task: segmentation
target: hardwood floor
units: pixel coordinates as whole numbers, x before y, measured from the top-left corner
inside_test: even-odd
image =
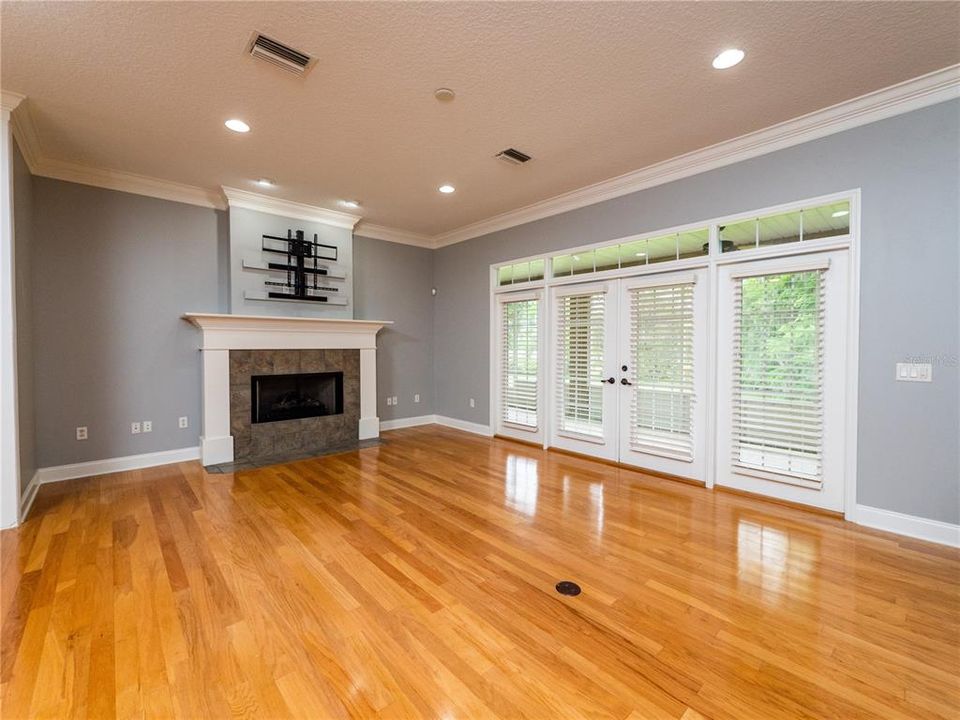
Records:
[[[44,486],[27,524],[2,534],[2,717],[181,718],[274,717],[591,718],[956,718],[960,713],[960,553],[867,530],[830,518],[520,445],[431,426],[387,433],[381,447],[229,475],[206,474],[196,462]],[[577,598],[558,595],[553,585],[564,578],[578,582],[584,590]]]

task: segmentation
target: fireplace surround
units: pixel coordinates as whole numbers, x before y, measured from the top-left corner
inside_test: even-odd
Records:
[[[200,329],[203,383],[202,433],[200,439],[201,460],[205,466],[231,463],[239,459],[238,451],[250,457],[269,454],[271,449],[293,454],[306,448],[319,431],[325,432],[325,442],[372,439],[379,436],[379,419],[376,413],[376,335],[389,321],[352,320],[197,313],[187,313],[183,317]],[[255,375],[342,372],[344,387],[343,412],[338,415],[255,424],[251,423],[251,377]],[[231,366],[248,362],[245,379],[231,371]],[[241,412],[251,434],[246,435],[233,408],[244,408]],[[264,428],[263,435],[254,433],[259,428]],[[268,431],[271,427],[285,429]]]

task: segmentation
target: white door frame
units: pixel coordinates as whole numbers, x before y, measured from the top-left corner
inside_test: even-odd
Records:
[[[840,512],[845,507],[846,471],[844,434],[846,417],[845,371],[848,366],[846,338],[849,315],[845,307],[848,301],[849,255],[848,250],[835,250],[801,257],[775,258],[726,265],[720,268],[718,281],[719,309],[717,371],[717,418],[716,484],[774,498]],[[801,272],[823,269],[825,314],[823,383],[824,403],[823,411],[824,433],[821,441],[823,450],[822,485],[815,489],[772,472],[733,467],[730,458],[732,443],[732,379],[733,367],[732,346],[735,323],[732,310],[735,284],[740,278]]]
[[[543,253],[502,261],[490,265],[490,311],[493,318],[496,294],[520,289],[545,288],[574,283],[656,274],[694,268],[707,268],[711,293],[708,328],[708,377],[707,456],[706,488],[714,488],[716,476],[716,421],[718,410],[716,403],[717,374],[716,369],[718,293],[718,269],[727,264],[765,258],[798,256],[834,249],[848,249],[849,255],[846,390],[844,517],[857,522],[859,367],[861,189],[846,190],[707,219],[619,238],[611,238],[574,247],[559,248]],[[717,226],[738,220],[790,211],[804,207],[812,207],[848,199],[850,204],[849,235],[759,248],[723,254],[720,247]],[[616,244],[705,226],[709,228],[710,255],[620,270],[599,271],[582,277],[552,278],[551,256],[610,246]],[[545,266],[544,279],[498,288],[496,280],[498,267],[543,258]],[[490,322],[490,428],[495,427],[496,406],[493,400],[494,365],[496,349],[495,326]],[[546,391],[546,422],[552,419],[551,394]],[[544,299],[547,307],[546,316],[552,312],[549,292]]]

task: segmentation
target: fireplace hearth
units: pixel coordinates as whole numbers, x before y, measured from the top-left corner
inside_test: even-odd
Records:
[[[251,422],[255,424],[343,414],[343,372],[324,372],[251,376]]]

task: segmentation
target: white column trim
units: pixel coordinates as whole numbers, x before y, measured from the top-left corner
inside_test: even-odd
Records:
[[[15,234],[13,208],[13,144],[11,124],[11,112],[23,98],[10,93],[3,93],[0,111],[0,229],[0,528],[15,527],[19,522],[20,496],[20,471],[17,393]]]
[[[360,350],[360,406],[359,439],[364,440],[378,437],[380,428],[379,419],[377,414],[376,377],[376,348],[365,348]]]

